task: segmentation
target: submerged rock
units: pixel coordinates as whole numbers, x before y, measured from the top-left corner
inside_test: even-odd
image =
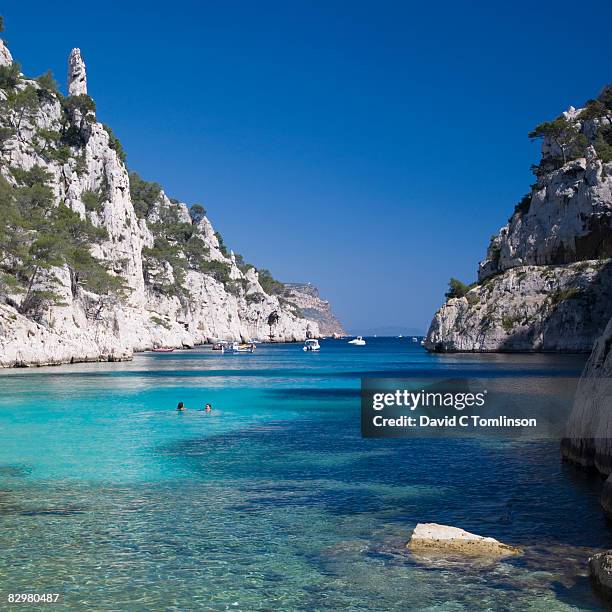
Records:
[[[474,555],[498,555],[502,556],[520,554],[521,549],[500,542],[494,538],[482,536],[468,532],[460,528],[432,523],[418,523],[410,539],[406,546],[411,549],[417,551],[429,550]]]

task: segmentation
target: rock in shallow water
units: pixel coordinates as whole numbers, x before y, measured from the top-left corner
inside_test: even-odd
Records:
[[[521,549],[502,543],[493,538],[480,536],[455,527],[431,523],[418,523],[409,542],[407,543],[407,547],[417,551],[430,550],[445,551],[473,555],[512,555],[522,553]]]
[[[608,550],[597,554],[589,558],[589,571],[591,579],[596,589],[608,597],[612,597],[612,550]]]

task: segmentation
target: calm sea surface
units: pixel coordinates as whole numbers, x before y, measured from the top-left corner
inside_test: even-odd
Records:
[[[579,374],[585,358],[574,356],[428,355],[419,345],[405,339],[369,339],[366,347],[351,347],[343,341],[323,341],[320,354],[303,352],[300,345],[260,345],[253,355],[220,355],[207,349],[161,354],[140,354],[130,363],[90,364],[0,372],[0,608],[6,607],[9,592],[60,593],[55,609],[410,610],[530,609],[535,610],[600,609],[586,578],[586,558],[594,549],[612,546],[612,531],[605,526],[598,504],[601,481],[561,464],[557,442],[496,442],[483,440],[385,440],[360,438],[359,377],[432,371],[457,377],[466,372],[528,377],[539,392],[554,394],[555,380]],[[416,523],[429,521],[454,525],[525,547],[526,555],[494,563],[412,556],[404,545]],[[216,408],[211,416],[199,411],[208,401]],[[174,408],[182,400],[190,410],[179,415]]]

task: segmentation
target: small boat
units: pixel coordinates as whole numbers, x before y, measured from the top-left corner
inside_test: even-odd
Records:
[[[231,351],[237,353],[253,353],[256,347],[256,345],[252,343],[233,343],[231,346]]]
[[[348,341],[348,344],[359,346],[363,346],[366,345],[366,341],[361,337],[363,336],[358,336],[355,339]]]
[[[152,352],[161,353],[170,353],[174,351],[176,349],[172,348],[168,348],[158,347],[152,349]]]
[[[217,342],[219,343],[213,343],[212,346],[212,350],[224,351],[225,347],[225,343],[221,342]]]
[[[424,339],[420,341],[420,345],[423,346],[425,345],[425,341]]]
[[[416,337],[412,337],[412,341],[416,343],[418,340],[418,338]]]
[[[303,347],[303,351],[316,351],[320,350],[320,346],[317,339],[310,339],[306,340]]]

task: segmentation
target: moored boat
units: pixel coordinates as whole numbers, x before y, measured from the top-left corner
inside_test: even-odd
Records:
[[[172,348],[161,347],[157,347],[152,349],[152,352],[161,353],[170,353],[174,351],[176,349]]]
[[[366,341],[364,340],[362,336],[358,336],[352,340],[348,341],[348,344],[359,346],[363,346],[366,345]]]
[[[237,353],[253,353],[256,347],[255,343],[238,343],[236,342],[231,345],[231,351]]]
[[[306,340],[303,347],[303,351],[316,351],[320,350],[320,346],[318,340],[316,339],[309,339],[307,340]]]

